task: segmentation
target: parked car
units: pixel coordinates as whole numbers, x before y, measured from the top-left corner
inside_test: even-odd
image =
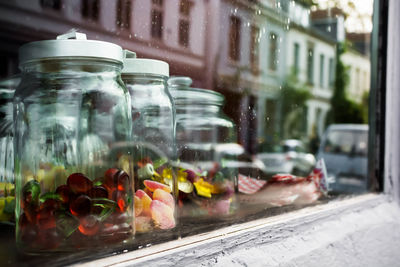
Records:
[[[303,142],[299,140],[293,139],[289,139],[283,141],[277,145],[269,146],[266,151],[265,151],[256,155],[265,165],[269,174],[286,173],[302,176],[306,176],[310,173],[316,162],[314,155],[306,152]]]
[[[328,176],[327,180],[329,189],[331,191],[352,193],[365,191],[367,187],[367,167],[368,145],[368,125],[360,124],[333,124],[328,127],[321,141],[321,144],[317,156],[318,159],[323,158],[326,165]]]

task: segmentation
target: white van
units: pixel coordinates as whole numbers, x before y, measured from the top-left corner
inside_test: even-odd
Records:
[[[354,193],[366,191],[367,187],[368,141],[368,125],[362,124],[334,124],[329,126],[322,139],[317,156],[318,159],[324,158],[328,174],[328,178],[327,180],[330,191],[342,193]]]

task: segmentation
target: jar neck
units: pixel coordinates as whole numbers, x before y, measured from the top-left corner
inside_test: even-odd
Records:
[[[78,76],[97,75],[101,73],[101,75],[108,76],[106,75],[112,76],[119,75],[122,68],[122,63],[115,61],[100,60],[90,59],[53,59],[51,60],[44,60],[36,61],[24,64],[21,69],[24,74],[52,75],[51,74],[70,76],[68,75]]]
[[[130,84],[141,85],[162,84],[166,86],[167,79],[168,77],[160,75],[150,74],[132,74],[122,73],[121,76],[124,82],[128,85]]]

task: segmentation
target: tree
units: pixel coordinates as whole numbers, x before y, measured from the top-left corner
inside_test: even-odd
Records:
[[[281,124],[283,128],[282,131],[285,138],[295,138],[299,139],[303,136],[306,129],[306,121],[304,120],[307,114],[305,114],[306,108],[306,103],[311,97],[310,89],[304,84],[299,83],[296,75],[292,72],[286,80],[285,84],[282,88],[280,97],[282,114],[282,119],[283,123]]]
[[[348,86],[349,80],[349,68],[342,62],[341,57],[346,51],[346,43],[338,43],[337,47],[336,62],[336,71],[333,95],[331,99],[331,108],[330,112],[328,116],[328,124],[333,123],[365,123],[363,116],[362,104],[359,104],[347,98],[346,91]]]

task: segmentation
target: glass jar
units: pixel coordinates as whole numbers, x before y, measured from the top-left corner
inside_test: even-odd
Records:
[[[173,97],[176,109],[176,131],[177,153],[179,162],[179,169],[177,173],[178,189],[190,187],[182,184],[191,183],[192,192],[179,189],[180,216],[187,217],[211,216],[215,218],[220,218],[224,215],[232,215],[237,208],[237,202],[235,193],[237,189],[237,176],[238,170],[237,166],[231,164],[237,155],[237,150],[242,153],[242,149],[236,142],[235,123],[222,112],[224,101],[224,96],[212,90],[190,88],[192,81],[189,77],[173,77],[168,80],[170,90]]]
[[[123,53],[122,48],[112,43],[90,40],[86,40],[86,35],[80,33],[72,32],[51,40],[28,43],[20,48],[20,68],[22,72],[22,80],[14,94],[15,135],[16,219],[16,237],[18,247],[25,252],[65,251],[98,247],[104,248],[130,240],[133,234],[133,183],[131,179],[133,171],[126,160],[131,152],[125,145],[130,140],[132,125],[129,95],[120,77],[122,67]]]
[[[20,81],[19,75],[14,76],[0,81],[0,156],[0,222],[10,222],[14,221],[15,207],[15,201],[14,164],[13,135],[13,99],[16,88]]]
[[[165,62],[157,60],[136,58],[135,54],[129,51],[125,51],[124,67],[122,73],[122,78],[131,96],[132,112],[132,140],[134,145],[135,193],[135,225],[136,233],[150,233],[156,231],[172,229],[176,224],[176,200],[175,196],[176,188],[176,181],[171,162],[176,158],[175,147],[174,112],[172,98],[168,90],[167,81],[169,74],[169,65]]]

